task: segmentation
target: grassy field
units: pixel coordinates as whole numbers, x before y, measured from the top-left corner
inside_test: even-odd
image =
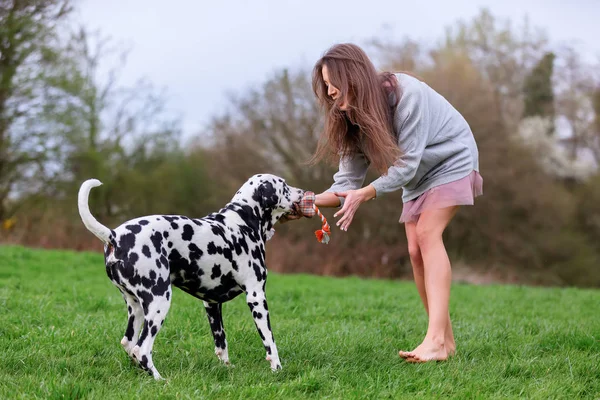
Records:
[[[105,274],[101,254],[34,250],[17,247],[0,247],[0,398],[75,398],[246,399],[297,398],[370,399],[419,397],[486,398],[600,398],[600,291],[519,287],[454,285],[451,306],[459,354],[448,362],[416,365],[402,362],[396,352],[417,344],[426,328],[426,318],[413,283],[270,274],[267,293],[274,332],[284,370],[272,374],[250,314],[242,296],[224,305],[224,317],[233,369],[220,365],[213,351],[213,343],[204,309],[199,301],[175,289],[171,310],[154,346],[154,362],[166,381],[157,382],[132,365],[119,343],[126,325],[125,303]]]

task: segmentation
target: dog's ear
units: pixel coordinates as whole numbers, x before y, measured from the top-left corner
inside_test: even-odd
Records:
[[[267,181],[260,184],[255,190],[253,196],[253,200],[257,201],[263,208],[268,209],[273,209],[278,205],[279,199],[277,192],[272,183]]]

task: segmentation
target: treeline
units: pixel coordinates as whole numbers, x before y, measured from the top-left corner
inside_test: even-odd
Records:
[[[306,162],[315,148],[321,124],[307,69],[281,70],[261,85],[238,93],[224,112],[215,116],[206,128],[183,143],[179,120],[164,112],[165,96],[150,83],[142,80],[132,87],[121,86],[118,75],[127,57],[114,42],[75,26],[69,0],[0,1],[0,240],[35,246],[101,250],[101,245],[82,225],[77,212],[76,193],[82,181],[94,176],[105,184],[92,193],[91,208],[98,219],[111,227],[143,214],[182,214],[201,217],[222,207],[251,174],[265,172],[281,175],[291,184],[318,192],[330,186],[336,165],[309,166]],[[477,200],[477,206],[462,209],[446,234],[447,246],[454,258],[456,271],[470,279],[490,279],[561,285],[600,286],[600,173],[600,81],[594,65],[587,64],[576,48],[549,43],[542,32],[525,24],[516,27],[483,11],[472,21],[457,23],[433,47],[412,41],[373,40],[365,47],[382,70],[412,71],[447,98],[466,117],[478,141],[485,195]],[[280,226],[268,249],[269,267],[276,271],[387,277],[402,277],[411,274],[403,226],[397,223],[402,208],[399,192],[362,206],[348,233],[334,231],[330,245],[317,244],[312,232],[320,227],[316,220],[302,220]]]

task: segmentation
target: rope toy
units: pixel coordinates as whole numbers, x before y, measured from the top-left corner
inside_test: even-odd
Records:
[[[316,205],[313,204],[313,208],[316,213],[318,214],[321,219],[322,223],[322,229],[320,230],[315,231],[315,235],[317,239],[320,243],[328,244],[330,239],[331,231],[330,232],[330,227],[326,219],[322,214]]]
[[[314,192],[307,191],[304,194],[302,199],[299,204],[299,208],[302,215],[308,218],[312,218],[315,214],[319,216],[321,220],[322,224],[322,229],[315,231],[315,235],[317,239],[320,243],[329,244],[331,232],[330,227],[326,219],[315,204],[315,196]]]

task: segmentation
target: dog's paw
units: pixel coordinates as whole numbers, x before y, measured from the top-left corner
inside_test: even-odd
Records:
[[[126,337],[123,337],[123,338],[120,343],[130,358],[135,359],[133,355],[133,353],[134,343],[129,341]]]
[[[278,358],[273,358],[272,356],[268,355],[266,356],[266,360],[270,362],[271,370],[274,371],[281,370],[282,368],[281,364]]]
[[[152,372],[152,374],[155,380],[158,381],[164,381],[165,383],[167,382],[165,378],[164,378],[156,371],[157,372]]]
[[[230,364],[228,353],[227,349],[223,349],[221,348],[215,347],[215,353],[221,362],[225,363],[224,364],[229,366]]]
[[[282,370],[282,367],[280,363],[279,363],[275,365],[271,364],[271,369],[274,373],[275,372],[279,370]]]

